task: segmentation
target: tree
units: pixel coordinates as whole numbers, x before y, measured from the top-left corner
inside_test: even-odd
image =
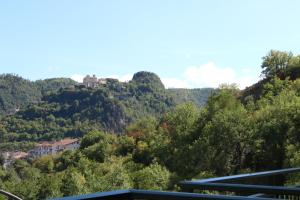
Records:
[[[199,132],[197,132],[198,122],[200,113],[197,107],[190,103],[178,105],[175,109],[167,113],[165,117],[162,121],[162,127],[160,131],[163,139],[165,140],[160,139],[161,148],[164,152],[159,154],[160,160],[162,160],[164,164],[171,172],[175,172],[181,177],[187,178],[193,176],[190,174],[194,174],[194,165],[193,154],[191,154],[191,146],[195,140],[199,138]],[[158,152],[162,152],[161,150]]]
[[[97,143],[106,138],[106,134],[102,132],[98,131],[92,131],[88,133],[82,138],[80,148],[83,149],[93,145]]]
[[[63,195],[60,190],[60,189],[62,186],[62,182],[61,173],[58,173],[54,174],[45,174],[39,181],[40,189],[37,196],[39,197],[36,199],[45,199],[57,197],[61,197]]]
[[[136,172],[134,176],[135,186],[135,188],[139,189],[154,190],[165,190],[168,188],[170,180],[170,173],[166,168],[161,166],[157,163],[154,163],[146,167],[141,170]]]
[[[129,172],[126,167],[128,158],[124,157],[111,157],[103,163],[94,163],[92,167],[92,173],[88,176],[87,177],[88,183],[88,187],[91,191],[95,192],[102,191],[107,191],[123,189],[129,189],[133,187],[132,181]]]
[[[54,165],[53,157],[50,155],[46,155],[48,156],[43,156],[33,161],[33,166],[41,170],[42,172],[47,173],[51,173],[53,171]]]
[[[63,174],[62,177],[62,181],[61,192],[62,192],[64,196],[69,196],[79,194],[83,194],[87,192],[88,191],[86,187],[85,188],[86,182],[86,180],[84,176],[73,167],[69,167],[71,168],[66,169]]]
[[[267,56],[263,57],[262,69],[263,69],[262,73],[265,77],[269,78],[272,77],[277,76],[282,79],[283,78],[285,78],[287,70],[289,63],[293,56],[294,55],[290,52],[284,52],[273,50],[271,50],[268,54]]]
[[[264,103],[259,104],[260,108],[255,114],[255,123],[257,131],[257,138],[259,138],[256,148],[260,150],[255,155],[255,161],[256,169],[276,169],[284,167],[297,154],[299,143],[299,130],[300,126],[299,122],[300,118],[299,109],[300,109],[299,82],[295,80],[295,82],[288,84],[275,96],[267,96],[268,100],[260,99]],[[284,84],[276,83],[281,86]],[[289,151],[295,149],[295,151]]]

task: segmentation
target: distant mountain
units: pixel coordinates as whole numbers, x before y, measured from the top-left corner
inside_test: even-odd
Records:
[[[57,78],[41,80],[35,81],[35,82],[27,80],[17,75],[11,74],[2,74],[0,77],[0,115],[8,115],[14,113],[21,108],[23,108],[31,103],[35,103],[40,101],[43,95],[48,93],[55,92],[61,88],[64,88],[73,86],[77,83],[71,79],[65,78]]]
[[[41,92],[41,93],[43,96],[49,94],[53,92],[57,92],[59,89],[70,88],[74,87],[77,83],[77,82],[69,78],[49,78],[51,79],[38,80],[34,82],[34,83]]]
[[[10,81],[5,83],[6,87],[5,92],[8,97],[6,101],[11,103],[11,109],[21,105],[20,111],[13,115],[2,119],[4,126],[2,132],[9,134],[7,137],[3,136],[8,141],[30,141],[56,139],[62,138],[68,136],[81,136],[91,130],[100,129],[105,131],[119,134],[124,132],[126,126],[139,119],[149,116],[160,118],[165,113],[176,105],[185,102],[192,102],[200,106],[204,105],[212,90],[209,88],[188,90],[190,89],[165,89],[163,84],[160,79],[156,74],[149,72],[139,72],[134,75],[132,80],[126,83],[113,79],[106,79],[106,84],[101,84],[95,88],[88,88],[83,85],[79,85],[69,79],[50,79],[33,82],[28,81],[16,76],[9,75],[5,75],[3,80],[16,78],[20,82]],[[18,91],[10,87],[19,87]],[[17,104],[23,101],[23,104]],[[16,133],[12,136],[10,133]]]
[[[124,131],[125,126],[139,118],[146,116],[152,116],[156,117],[160,116],[175,104],[170,94],[165,90],[163,85],[158,76],[149,72],[139,72],[134,75],[132,80],[128,83],[120,82],[114,79],[107,79],[106,84],[102,84],[95,88],[87,88],[83,86],[78,86],[57,91],[56,93],[52,93],[43,96],[41,103],[29,106],[28,108],[18,113],[23,119],[34,120],[39,118],[44,119],[51,115],[57,118],[69,119],[73,122],[78,121],[82,122],[84,121],[98,124],[105,130],[111,132],[120,133]]]
[[[33,82],[30,81],[22,78],[16,75],[8,74],[2,74],[4,75],[0,75],[0,114],[11,114],[15,112],[16,110],[29,104],[30,103],[40,100],[42,96],[40,91]]]

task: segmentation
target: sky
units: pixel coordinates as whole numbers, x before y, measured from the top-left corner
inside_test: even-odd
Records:
[[[59,77],[69,77],[79,81],[87,74],[95,74],[99,77],[114,77],[124,81],[130,79],[135,72],[142,71],[150,71],[159,75],[167,88],[181,87],[192,88],[215,87],[223,83],[237,83],[241,89],[256,82],[260,77],[262,58],[272,49],[284,51],[291,51],[295,54],[300,54],[300,28],[299,24],[300,16],[300,0],[294,0],[148,0],[29,0],[18,0],[10,1],[0,0],[0,73],[14,73],[31,80]]]

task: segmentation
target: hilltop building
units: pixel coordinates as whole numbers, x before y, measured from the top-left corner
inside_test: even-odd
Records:
[[[79,139],[75,139],[68,138],[58,141],[47,141],[39,143],[33,150],[29,151],[29,156],[32,157],[39,157],[41,156],[55,154],[61,152],[65,150],[75,150],[79,148],[80,147],[80,143]]]
[[[94,75],[92,76],[88,75],[84,77],[83,81],[83,85],[87,86],[85,87],[95,88],[102,84],[106,84],[106,79],[103,78],[99,79]]]

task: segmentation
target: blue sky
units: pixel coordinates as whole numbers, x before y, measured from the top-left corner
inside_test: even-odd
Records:
[[[167,87],[204,87],[211,86],[215,87],[224,82],[228,83],[237,82],[242,88],[256,81],[260,73],[261,58],[271,49],[291,51],[295,54],[300,54],[300,28],[299,24],[300,16],[300,0],[294,0],[200,0],[93,0],[25,0],[3,1],[0,4],[0,73],[15,73],[32,80],[54,77],[71,77],[78,79],[87,74],[95,74],[100,77],[117,77],[123,80],[128,79],[136,72],[143,70],[155,72],[160,76]]]

